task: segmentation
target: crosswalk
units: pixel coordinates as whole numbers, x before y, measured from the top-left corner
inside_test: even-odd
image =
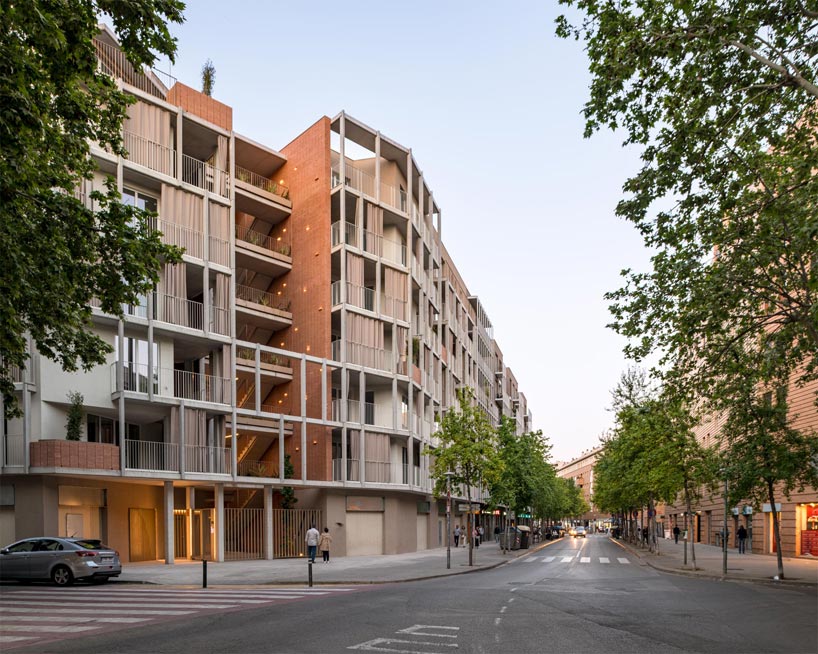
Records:
[[[525,563],[539,563],[543,564],[554,563],[574,563],[587,564],[591,563],[610,564],[612,560],[608,557],[587,557],[575,555],[571,556],[528,556],[521,560]],[[625,557],[618,557],[614,560],[619,564],[630,565],[630,560]]]
[[[0,591],[0,649],[4,650],[10,647],[31,645],[47,640],[51,641],[80,634],[86,635],[119,627],[136,626],[160,619],[180,617],[213,611],[221,612],[283,602],[345,594],[359,590],[359,588],[332,587],[259,589],[189,589],[122,587],[29,588],[3,587]]]

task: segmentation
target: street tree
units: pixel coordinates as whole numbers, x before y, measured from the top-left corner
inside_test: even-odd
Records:
[[[616,213],[634,224],[654,253],[651,272],[623,271],[625,286],[609,294],[614,328],[629,339],[627,353],[638,359],[657,352],[665,365],[685,369],[684,382],[707,398],[718,398],[729,380],[722,364],[737,345],[759,357],[774,351],[782,364],[804,381],[818,374],[818,194],[816,132],[818,125],[818,89],[816,85],[818,8],[813,0],[739,0],[730,4],[698,0],[682,3],[659,0],[559,0],[581,15],[558,18],[557,35],[583,40],[591,64],[590,98],[585,105],[586,137],[606,127],[624,133],[625,145],[641,149],[642,168],[624,184],[624,194]]]
[[[7,416],[17,412],[13,394],[13,370],[26,367],[29,337],[40,353],[59,362],[68,371],[100,365],[111,348],[90,330],[90,300],[97,297],[104,312],[120,316],[123,305],[133,304],[156,284],[162,264],[179,260],[179,250],[164,245],[142,211],[122,204],[114,181],[109,179],[105,192],[95,191],[90,198],[97,206],[93,212],[75,195],[83,179],[89,179],[95,167],[88,150],[90,141],[122,155],[121,126],[129,99],[98,67],[92,38],[97,34],[99,17],[112,23],[127,57],[137,67],[153,64],[158,53],[173,59],[177,44],[167,29],[167,23],[182,23],[183,4],[176,0],[68,0],[61,2],[4,2],[0,8],[0,137],[0,250],[4,257],[0,272],[0,385]]]
[[[802,491],[808,485],[818,488],[818,471],[815,464],[818,459],[818,435],[815,431],[805,432],[792,426],[798,416],[793,416],[788,403],[788,386],[785,379],[771,385],[768,378],[747,369],[743,388],[738,388],[720,436],[724,444],[722,470],[729,483],[729,499],[733,505],[748,498],[758,510],[765,501],[771,506],[779,579],[784,578],[779,515],[775,509],[778,492],[788,499],[793,490]]]
[[[474,521],[471,509],[474,490],[482,485],[491,486],[502,472],[502,462],[497,453],[497,436],[482,409],[474,403],[474,391],[467,388],[457,391],[458,403],[445,413],[436,432],[437,445],[423,450],[424,454],[432,455],[433,459],[430,474],[435,483],[434,492],[437,497],[446,496],[448,479],[447,473],[451,473],[451,487],[462,497],[466,497],[470,507],[468,527],[469,549],[469,566],[473,565],[473,540]]]

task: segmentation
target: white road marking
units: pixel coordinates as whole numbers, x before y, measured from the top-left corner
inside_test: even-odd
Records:
[[[5,618],[7,620],[12,620],[16,622],[54,622],[85,623],[91,622],[116,623],[128,624],[149,621],[151,618],[107,617],[98,617],[90,616],[86,617],[68,616],[50,616],[40,615],[36,616],[26,615],[12,615]],[[3,624],[0,616],[0,630]]]
[[[580,562],[583,563],[590,563],[590,557],[581,557]]]
[[[37,636],[8,636],[0,635],[0,644],[7,643],[18,642],[20,641],[37,639]]]
[[[69,614],[120,614],[124,613],[130,615],[167,615],[180,616],[195,613],[195,611],[183,610],[168,610],[116,609],[82,609],[78,608],[64,609],[48,608],[49,614],[60,614],[64,613]],[[6,612],[11,613],[30,613],[32,609],[29,607],[22,608],[0,606],[0,613]]]
[[[538,558],[536,557],[528,557],[523,561],[526,563],[533,563],[538,561]]]
[[[617,560],[622,564],[630,564],[630,562],[627,558],[621,557],[617,557]]]
[[[173,601],[176,602],[207,602],[208,598],[204,596],[168,595],[160,593],[155,596],[147,597],[127,597],[128,601],[134,602],[133,606],[147,605],[152,606],[157,602]],[[213,596],[213,600],[221,602],[229,601],[233,603],[242,604],[262,604],[270,600],[260,599],[243,599],[236,597],[229,597]],[[57,597],[56,595],[47,593],[26,593],[24,599],[44,598],[49,599]],[[110,601],[115,602],[119,605],[120,598],[115,595],[105,595],[102,594],[93,596],[95,600]],[[286,597],[300,597],[297,595],[292,595]]]
[[[458,634],[434,633],[425,631],[421,631],[421,629],[426,630],[430,629],[459,631],[460,627],[434,625],[412,625],[414,626],[399,630],[395,633],[401,633],[448,638],[457,638]]]
[[[399,654],[440,654],[435,652],[406,649],[398,649],[386,647],[381,647],[378,645],[404,644],[407,645],[431,645],[441,647],[459,648],[458,644],[454,643],[446,643],[432,642],[416,641],[388,638],[376,638],[364,643],[348,647],[347,649],[354,649],[368,651],[374,651],[393,652]]]
[[[556,557],[554,556],[548,556],[547,558],[546,556],[543,562],[548,563],[549,563],[555,560]]]
[[[600,563],[604,563],[605,564],[609,563],[609,559],[606,557],[600,557],[599,559]]]
[[[502,614],[506,612],[507,608],[507,606],[502,606],[504,607],[501,607],[499,612]]]
[[[196,604],[184,603],[180,604],[170,603],[165,603],[160,601],[148,603],[117,602],[115,606],[126,608],[136,608],[148,606],[176,609],[190,608],[195,609],[204,609],[233,608],[235,604],[224,604],[208,603]],[[14,606],[27,606],[43,608],[47,607],[70,606],[75,606],[76,602],[67,602],[45,601],[16,601]]]
[[[574,557],[572,556],[567,556],[562,558],[562,562],[564,563],[568,563],[574,560]]]
[[[23,631],[37,633],[77,633],[101,629],[99,626],[81,626],[59,625],[52,626],[34,625],[1,625],[0,631],[5,632],[9,631],[14,632]]]
[[[513,597],[508,600],[509,603],[514,602],[516,598]]]
[[[495,620],[495,626],[498,626],[501,622],[502,618],[498,617],[496,617]]]

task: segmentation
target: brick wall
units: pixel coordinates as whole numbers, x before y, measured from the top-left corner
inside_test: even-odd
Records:
[[[101,443],[92,443],[81,441],[53,440],[42,440],[30,443],[30,466],[37,468],[71,468],[101,470],[120,470],[119,446]]]
[[[177,82],[170,90],[167,97],[168,102],[180,107],[186,111],[220,127],[226,130],[232,130],[232,108],[196,90],[181,83]]]

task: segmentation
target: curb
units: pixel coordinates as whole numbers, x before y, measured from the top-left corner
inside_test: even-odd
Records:
[[[749,576],[745,577],[733,577],[716,574],[703,570],[691,570],[667,567],[654,562],[637,550],[614,539],[610,540],[638,558],[646,565],[658,571],[679,576],[725,582],[749,583],[780,587],[796,587],[811,588],[818,587],[818,582],[786,579],[778,580],[766,577]]]

